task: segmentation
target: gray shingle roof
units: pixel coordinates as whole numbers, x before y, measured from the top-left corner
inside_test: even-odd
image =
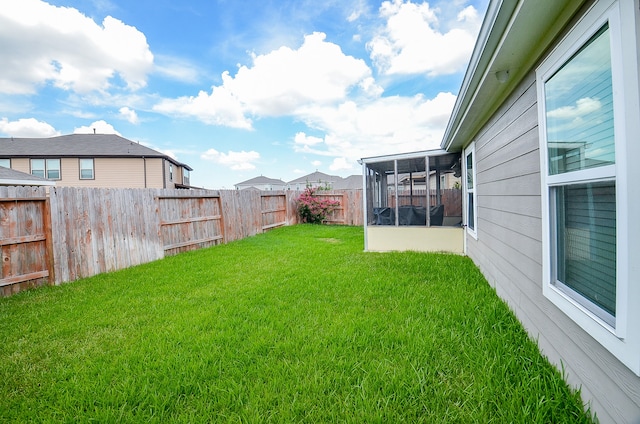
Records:
[[[363,179],[362,175],[352,175],[337,181],[334,183],[333,188],[337,190],[342,190],[363,189]]]
[[[270,178],[264,176],[260,176],[235,184],[236,185],[251,185],[272,184],[285,185],[286,183],[280,179],[276,179]]]
[[[164,158],[175,164],[192,170],[189,166],[179,162],[165,154],[114,134],[72,134],[48,138],[0,138],[0,157],[133,157]]]
[[[0,166],[0,184],[10,182],[13,186],[13,184],[38,185],[53,185],[54,182],[29,174],[8,168]]]
[[[291,184],[300,183],[313,182],[317,182],[319,181],[332,183],[341,179],[341,177],[337,176],[330,175],[317,171],[316,172],[309,174],[293,180],[288,182]]]

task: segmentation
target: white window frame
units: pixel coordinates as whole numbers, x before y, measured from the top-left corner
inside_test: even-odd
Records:
[[[477,200],[477,174],[475,141],[464,149],[462,159],[464,172],[463,173],[464,199],[463,206],[464,208],[463,213],[467,234],[471,235],[474,239],[478,240],[478,235],[477,231],[478,227]],[[467,157],[471,154],[472,161],[472,174],[473,186],[470,190],[468,186],[467,175]],[[470,226],[468,213],[469,207],[468,202],[469,194],[471,194],[473,198],[473,222]]]
[[[79,166],[79,179],[82,180],[94,180],[95,178],[95,160],[92,158],[80,158],[78,162]],[[91,177],[83,177],[82,173],[83,169],[86,170],[90,168],[83,168],[82,164],[83,162],[84,161],[91,161]]]
[[[540,65],[536,71],[538,103],[542,200],[543,294],[564,313],[640,377],[640,307],[640,288],[630,282],[631,254],[640,260],[637,250],[640,244],[637,240],[640,225],[629,219],[629,211],[640,205],[640,201],[629,195],[633,191],[627,182],[638,181],[640,171],[627,167],[627,157],[640,154],[640,148],[633,146],[634,136],[640,129],[637,118],[640,114],[638,106],[639,85],[637,63],[638,58],[637,31],[634,18],[634,2],[620,3],[616,0],[603,0],[595,3]],[[615,164],[550,176],[549,171],[546,137],[545,83],[608,21],[610,38],[614,114]],[[551,238],[555,218],[550,213],[552,187],[569,183],[608,181],[616,181],[616,309],[615,325],[610,325],[593,313],[576,298],[562,291],[553,284],[553,244]]]

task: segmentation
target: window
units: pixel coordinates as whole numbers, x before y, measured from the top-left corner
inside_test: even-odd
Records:
[[[81,180],[90,180],[94,179],[94,159],[91,158],[87,159],[79,159],[80,177]]]
[[[467,232],[473,237],[477,239],[477,198],[475,184],[476,177],[475,156],[475,143],[473,143],[464,151],[464,161],[465,177],[464,181],[465,187],[465,201],[466,205],[465,210],[465,221],[467,228]]]
[[[46,159],[46,179],[58,180],[61,178],[60,159]]]
[[[1,167],[10,168],[11,166],[11,159],[9,158],[0,158],[0,165]]]
[[[630,296],[628,255],[630,250],[629,231],[627,184],[633,171],[626,168],[625,154],[630,126],[627,122],[638,113],[637,102],[625,98],[627,84],[634,80],[633,72],[622,73],[624,63],[621,22],[618,1],[598,1],[541,65],[537,71],[543,217],[543,292],[545,296],[636,373],[640,375],[640,335],[637,312],[631,312],[629,306],[639,302],[638,296]],[[624,67],[633,69],[637,79],[637,65]]]
[[[544,83],[546,114],[546,146],[548,161],[547,184],[550,198],[549,213],[554,224],[550,229],[553,255],[551,259],[552,284],[610,325],[615,328],[616,264],[616,236],[615,145],[609,24],[605,24]]]
[[[186,185],[190,185],[190,171],[187,169],[183,168],[183,184]]]
[[[45,178],[45,160],[43,159],[31,159],[31,174],[38,177]]]
[[[173,181],[173,165],[171,164],[169,164],[169,177],[170,181]]]
[[[60,159],[31,159],[31,174],[39,177],[53,180],[57,180],[61,179],[61,174]]]

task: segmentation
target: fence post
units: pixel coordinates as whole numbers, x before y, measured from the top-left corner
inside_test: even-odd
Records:
[[[49,285],[57,285],[55,273],[54,259],[52,227],[51,222],[52,223],[50,198],[48,194],[43,206],[43,230],[45,234],[45,260],[49,275]]]

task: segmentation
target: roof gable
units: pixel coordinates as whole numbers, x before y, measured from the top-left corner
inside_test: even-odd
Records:
[[[280,179],[276,179],[270,178],[263,176],[258,176],[242,182],[236,184],[234,184],[238,186],[243,185],[267,184],[272,184],[285,185],[286,183]]]
[[[341,179],[341,177],[337,176],[330,175],[317,171],[310,174],[300,177],[289,182],[289,184],[301,183],[312,182],[333,182],[337,181]]]

